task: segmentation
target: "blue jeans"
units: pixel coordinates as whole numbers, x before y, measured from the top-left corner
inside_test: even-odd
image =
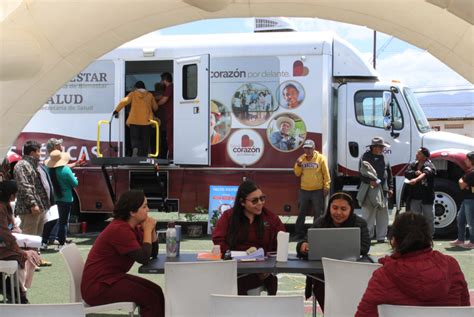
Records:
[[[474,199],[465,199],[462,203],[459,212],[457,216],[458,232],[458,240],[465,241],[466,224],[470,225],[469,226],[470,234],[470,242],[474,244]]]
[[[69,221],[69,217],[71,212],[73,202],[65,202],[57,201],[58,211],[59,211],[58,230],[58,240],[60,245],[64,245],[66,240],[67,226]]]

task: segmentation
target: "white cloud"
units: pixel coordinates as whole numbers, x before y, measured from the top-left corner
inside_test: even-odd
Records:
[[[441,62],[426,51],[420,51],[416,49],[407,49],[399,53],[391,54],[377,60],[377,70],[381,78],[385,80],[390,80],[394,79],[399,80],[406,85],[415,88],[440,87],[471,86],[469,82]]]
[[[337,34],[345,39],[349,41],[354,40],[358,40],[362,41],[367,40],[371,40],[373,35],[373,31],[365,27],[356,25],[333,21],[314,18],[291,18],[297,27],[299,31],[303,32],[314,31],[328,31],[333,32]]]

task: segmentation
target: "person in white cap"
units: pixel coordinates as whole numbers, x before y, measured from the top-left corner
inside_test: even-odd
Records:
[[[296,176],[300,178],[299,207],[299,214],[295,226],[295,239],[300,240],[304,238],[306,233],[304,226],[307,211],[311,203],[314,213],[313,223],[323,213],[324,207],[324,199],[329,193],[331,181],[326,159],[322,154],[315,150],[315,142],[309,139],[304,142],[303,146],[304,154],[298,158],[294,166],[294,172]]]
[[[369,146],[369,150],[364,153],[360,160],[359,168],[361,183],[357,197],[358,201],[362,208],[362,214],[368,225],[370,238],[374,236],[374,226],[377,225],[376,236],[377,243],[384,243],[388,229],[388,209],[387,194],[390,198],[393,194],[393,178],[391,168],[388,160],[383,153],[384,149],[391,146],[384,142],[383,138],[379,137],[374,137]],[[376,171],[377,179],[368,177],[363,171],[369,165]],[[370,191],[382,191],[381,200],[374,204]]]
[[[285,151],[289,151],[294,149],[296,144],[296,138],[290,135],[290,131],[294,128],[295,124],[294,120],[287,116],[280,116],[276,121],[276,126],[278,129],[278,131],[273,132],[270,137],[270,141],[272,145],[281,150]]]

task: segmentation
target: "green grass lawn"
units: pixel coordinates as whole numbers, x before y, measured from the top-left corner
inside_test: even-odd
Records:
[[[40,272],[35,273],[32,287],[28,292],[28,297],[31,303],[65,303],[69,301],[69,283],[68,274],[64,263],[59,253],[52,250],[43,252],[42,255],[45,259],[53,263],[52,267],[43,267]],[[437,241],[435,243],[434,248],[457,259],[464,273],[470,289],[474,289],[474,250],[468,250],[460,248],[454,248],[449,245],[447,241]],[[279,274],[279,294],[294,295],[292,294],[304,295],[305,276],[298,274]],[[183,239],[181,246],[181,252],[187,252],[210,251],[212,248],[212,242],[209,235],[204,238],[198,239]],[[72,236],[73,240],[77,244],[81,251],[84,259],[85,259],[97,235],[92,233],[91,234]],[[130,272],[131,274],[135,274],[151,280],[164,288],[164,275],[138,274],[138,269],[139,265],[134,265]],[[390,249],[388,244],[373,244],[370,253],[375,256],[382,256],[389,253]],[[121,315],[117,312],[113,312],[109,314],[89,315],[87,316],[110,316]],[[289,249],[291,253],[295,252],[296,242],[291,242]],[[160,243],[160,253],[164,252],[164,245]],[[153,213],[154,217],[162,218],[162,216]],[[304,305],[311,306],[311,302],[309,301]]]

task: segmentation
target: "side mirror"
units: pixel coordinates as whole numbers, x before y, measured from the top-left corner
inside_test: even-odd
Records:
[[[383,94],[383,116],[386,117],[390,117],[391,115],[391,109],[392,97],[392,93],[387,91],[384,91]]]

